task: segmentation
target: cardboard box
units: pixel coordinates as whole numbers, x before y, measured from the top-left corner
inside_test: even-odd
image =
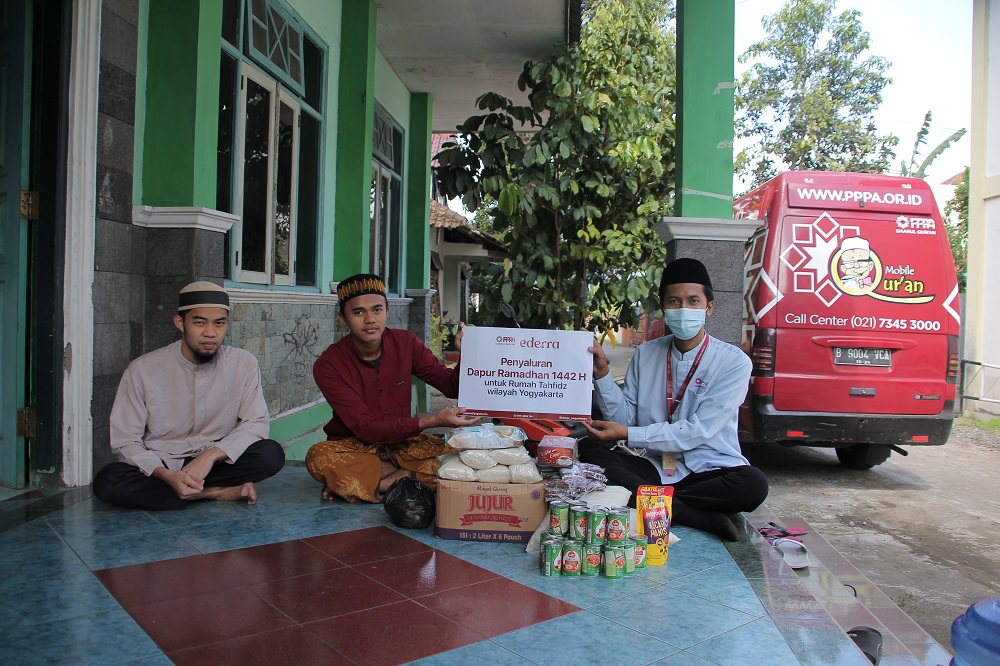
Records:
[[[438,483],[435,533],[439,538],[455,540],[516,542],[526,543],[547,513],[543,482],[527,484],[468,482],[439,479]]]

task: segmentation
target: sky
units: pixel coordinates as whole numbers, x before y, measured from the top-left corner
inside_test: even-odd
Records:
[[[939,0],[839,0],[836,12],[853,9],[860,10],[862,26],[872,35],[869,54],[885,57],[892,65],[888,73],[893,82],[883,90],[883,103],[874,117],[880,133],[891,132],[900,138],[894,165],[896,170],[903,159],[909,159],[917,133],[928,109],[934,112],[927,144],[922,150],[923,156],[959,128],[969,129],[971,122],[972,0],[952,0],[946,3]],[[760,21],[764,16],[777,13],[784,0],[735,0],[736,20],[735,51],[737,57],[751,45],[766,36]],[[928,169],[926,179],[934,188],[941,207],[950,196],[950,187],[939,187],[940,183],[958,173],[969,164],[971,139],[967,133],[961,140],[951,145]],[[737,76],[748,66],[736,63]]]

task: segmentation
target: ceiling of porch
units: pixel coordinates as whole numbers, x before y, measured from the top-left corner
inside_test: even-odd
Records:
[[[540,60],[552,54],[557,43],[576,38],[579,32],[580,0],[390,0],[377,0],[377,45],[403,83],[411,92],[429,92],[433,98],[433,132],[451,132],[469,116],[479,112],[475,104],[476,98],[484,92],[495,91],[521,103],[527,103],[526,95],[517,89],[517,81],[526,60]]]

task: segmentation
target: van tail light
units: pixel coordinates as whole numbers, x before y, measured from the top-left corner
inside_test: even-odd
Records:
[[[772,328],[765,328],[757,331],[754,338],[751,353],[751,357],[753,364],[752,375],[756,377],[774,377],[775,350],[776,330]]]
[[[958,379],[960,366],[959,343],[959,338],[956,336],[948,336],[948,361],[946,379],[947,383],[952,384],[958,384]]]

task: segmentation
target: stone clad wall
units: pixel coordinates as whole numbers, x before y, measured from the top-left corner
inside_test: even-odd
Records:
[[[323,399],[313,379],[312,368],[316,359],[327,347],[343,337],[344,332],[337,323],[338,306],[333,298],[324,303],[297,302],[283,303],[239,302],[239,296],[235,296],[227,339],[227,344],[248,350],[256,356],[260,365],[264,395],[272,418]],[[391,299],[388,326],[392,328],[409,328],[411,309],[411,299]],[[413,331],[419,336],[423,338],[420,331]]]

